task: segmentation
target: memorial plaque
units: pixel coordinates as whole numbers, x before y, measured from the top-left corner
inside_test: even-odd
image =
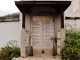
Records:
[[[33,47],[44,47],[42,48],[47,47],[45,48],[49,47],[49,48],[53,46],[53,43],[50,39],[51,36],[54,36],[54,24],[51,16],[34,16],[32,22],[32,43]]]

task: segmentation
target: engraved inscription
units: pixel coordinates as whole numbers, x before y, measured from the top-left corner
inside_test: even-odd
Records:
[[[32,45],[35,47],[52,47],[53,45],[52,40],[51,42],[50,37],[54,35],[54,27],[53,22],[51,18],[51,16],[34,16],[32,22]]]

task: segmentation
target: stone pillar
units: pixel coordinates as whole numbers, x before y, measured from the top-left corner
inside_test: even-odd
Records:
[[[64,43],[65,35],[65,29],[63,28],[59,31],[60,33],[60,38],[57,37],[57,53],[60,54],[60,50],[64,47]],[[57,34],[59,35],[58,32]]]
[[[22,11],[22,24],[21,37],[21,57],[26,57],[26,37],[25,24],[25,8],[23,8]]]
[[[25,26],[26,32],[26,46],[27,50],[26,54],[29,55],[30,55],[30,51],[31,39],[31,20],[30,13],[27,12],[25,18],[25,22],[26,22]]]
[[[61,45],[60,50],[64,47],[64,43],[65,35],[64,22],[64,7],[62,7],[61,10],[61,28],[60,32],[61,38],[60,37],[61,42],[60,43]]]
[[[64,47],[64,43],[65,37],[65,29],[63,29],[65,28],[61,29],[60,33],[61,31],[61,48]]]
[[[57,33],[57,53],[60,54],[61,44],[61,35],[59,30]]]
[[[59,23],[60,23],[60,27],[61,26],[59,31],[56,32],[60,32],[60,38],[57,38],[57,52],[59,55],[62,48],[64,45],[65,34],[64,23],[64,8],[62,8],[64,7],[60,8],[60,19],[61,19]]]
[[[61,32],[60,30],[61,34],[61,49],[64,45],[65,34],[64,23],[64,7],[62,7],[61,10]]]
[[[21,32],[21,57],[26,57],[26,33],[25,29],[22,29]]]

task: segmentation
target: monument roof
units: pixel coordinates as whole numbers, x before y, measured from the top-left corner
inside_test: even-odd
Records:
[[[19,10],[22,11],[22,8],[27,8],[28,9],[32,7],[36,7],[43,6],[41,7],[46,6],[53,7],[57,8],[64,7],[65,10],[71,3],[71,1],[15,1],[15,3]]]

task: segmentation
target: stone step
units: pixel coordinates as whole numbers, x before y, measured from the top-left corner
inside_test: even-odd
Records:
[[[50,58],[14,58],[11,60],[60,60],[62,59],[58,59]]]
[[[50,54],[36,54],[33,56],[29,56],[25,58],[20,58],[22,57],[16,58],[11,59],[13,60],[61,60],[61,59],[60,55],[54,56],[53,56]]]

